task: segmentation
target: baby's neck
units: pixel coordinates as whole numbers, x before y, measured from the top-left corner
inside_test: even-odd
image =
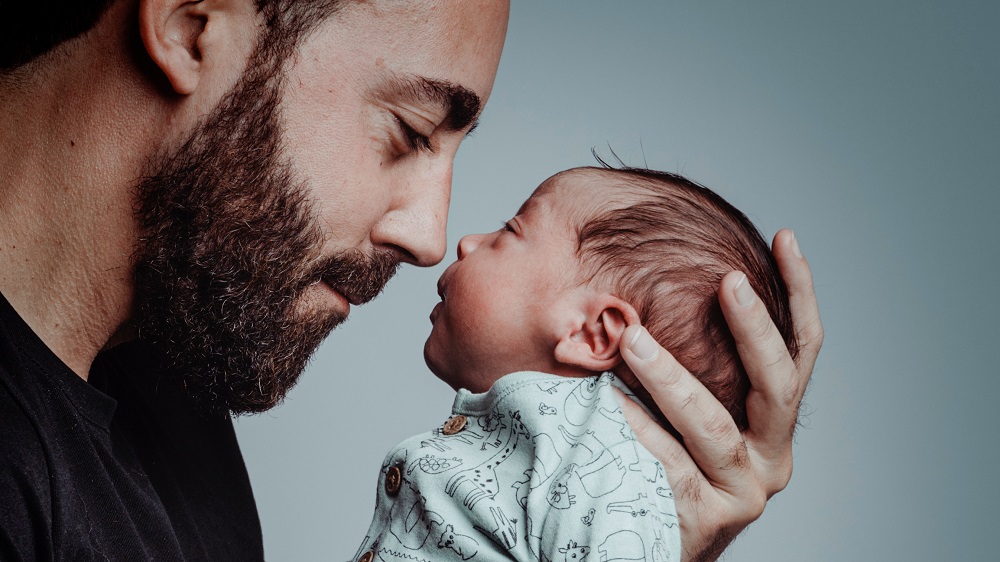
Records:
[[[469,371],[476,375],[464,377],[459,381],[457,386],[453,384],[456,390],[460,388],[465,388],[471,392],[478,393],[487,392],[498,380],[511,373],[528,371],[545,373],[568,378],[583,378],[602,374],[602,372],[591,371],[577,367],[564,365],[545,365],[540,367],[530,366],[521,366],[499,369],[491,369],[479,371]]]

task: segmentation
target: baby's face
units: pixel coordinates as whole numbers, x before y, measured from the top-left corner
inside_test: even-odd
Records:
[[[498,378],[508,373],[523,370],[555,371],[551,334],[559,321],[555,312],[580,283],[578,275],[579,263],[576,254],[576,211],[579,198],[588,198],[578,183],[586,179],[583,171],[570,171],[546,180],[524,204],[515,216],[495,232],[464,236],[458,244],[458,259],[447,268],[437,284],[441,300],[431,312],[432,331],[425,345],[424,353],[427,364],[436,375],[455,388],[465,387],[474,392],[484,392]]]

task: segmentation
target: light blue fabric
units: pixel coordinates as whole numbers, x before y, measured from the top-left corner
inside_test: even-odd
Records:
[[[680,537],[673,497],[660,463],[638,443],[624,419],[612,387],[628,390],[611,374],[580,379],[533,372],[519,372],[502,377],[483,395],[459,390],[451,415],[467,417],[467,426],[457,434],[445,435],[440,428],[404,440],[386,456],[379,479],[375,516],[355,559],[372,550],[376,560],[417,562],[462,561],[485,562],[498,560],[603,562],[622,561],[680,561]],[[395,465],[403,472],[399,493],[390,496],[385,487],[386,472]]]

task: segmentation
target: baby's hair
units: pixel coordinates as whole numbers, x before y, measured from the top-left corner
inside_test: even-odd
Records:
[[[716,295],[722,278],[732,270],[741,270],[768,310],[794,359],[798,353],[798,343],[794,333],[787,291],[771,251],[758,230],[744,214],[709,189],[677,174],[630,167],[613,168],[602,161],[604,168],[592,168],[616,183],[613,205],[589,211],[580,228],[578,252],[587,282],[607,286],[635,308],[646,329],[709,389],[729,411],[740,429],[748,427],[745,403],[750,384]],[[640,391],[639,395],[648,401],[648,394]],[[656,412],[656,405],[646,402]]]

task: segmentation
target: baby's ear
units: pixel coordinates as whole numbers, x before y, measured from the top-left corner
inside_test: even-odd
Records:
[[[557,342],[554,353],[556,362],[596,372],[601,372],[610,370],[620,363],[619,342],[627,326],[639,322],[638,314],[630,304],[613,295],[598,293],[583,299],[580,304],[579,315]]]

